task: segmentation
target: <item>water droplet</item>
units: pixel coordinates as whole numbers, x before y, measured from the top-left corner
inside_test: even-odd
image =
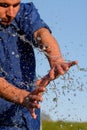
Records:
[[[15,52],[12,52],[12,55],[15,55]]]

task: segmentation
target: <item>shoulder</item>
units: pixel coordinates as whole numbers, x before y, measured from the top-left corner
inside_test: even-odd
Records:
[[[22,3],[20,4],[20,8],[19,12],[24,13],[28,12],[29,13],[34,9],[36,9],[35,5],[31,2],[27,3]]]
[[[19,26],[25,22],[26,22],[27,19],[29,23],[29,21],[30,21],[32,13],[33,14],[35,15],[36,13],[37,12],[35,7],[33,3],[31,2],[27,3],[22,3],[20,4],[20,8],[15,18],[15,19]],[[34,14],[34,12],[35,12],[35,13]]]
[[[24,18],[24,20],[27,15],[28,17],[32,14],[36,14],[37,12],[37,10],[35,6],[32,2],[28,2],[30,3],[22,3],[20,4],[20,8],[18,13],[16,17],[16,20],[19,21],[22,19],[23,21],[23,17]]]

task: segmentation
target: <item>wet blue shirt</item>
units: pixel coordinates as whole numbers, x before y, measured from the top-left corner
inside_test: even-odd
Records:
[[[25,89],[29,91],[32,91],[35,87],[33,83],[34,83],[35,75],[35,58],[33,49],[34,43],[33,45],[34,41],[33,35],[35,31],[43,27],[49,28],[48,27],[40,17],[38,13],[36,8],[34,7],[33,3],[24,4],[22,3],[20,7],[20,9],[16,17],[9,26],[1,25],[0,23],[0,77],[4,77],[8,82],[14,85],[19,88]],[[11,130],[9,129],[15,130],[19,128],[26,130],[40,130],[40,112],[39,110],[35,110],[38,115],[37,119],[35,120],[32,118],[28,110],[25,108],[21,106],[7,101],[1,98],[0,99],[0,130],[2,129]]]

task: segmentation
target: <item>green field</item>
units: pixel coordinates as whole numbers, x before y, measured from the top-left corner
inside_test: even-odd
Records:
[[[68,122],[64,122],[60,121],[58,122],[46,121],[42,121],[42,130],[87,130],[87,121],[86,123],[82,123]]]

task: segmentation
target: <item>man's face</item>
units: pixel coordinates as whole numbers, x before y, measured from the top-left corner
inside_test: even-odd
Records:
[[[0,0],[0,23],[5,25],[9,25],[11,22],[15,17],[19,10],[20,4],[20,0]]]

